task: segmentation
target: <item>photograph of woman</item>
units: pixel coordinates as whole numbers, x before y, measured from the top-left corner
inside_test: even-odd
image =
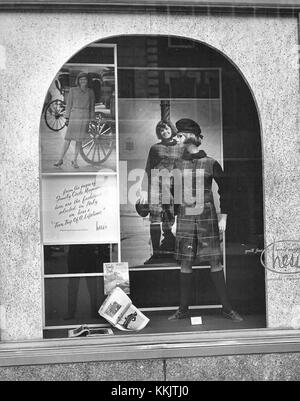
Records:
[[[88,87],[88,73],[80,72],[77,77],[76,81],[77,87],[70,88],[69,96],[68,96],[65,115],[67,130],[65,136],[60,158],[53,166],[58,167],[63,166],[64,158],[70,146],[71,141],[75,141],[75,151],[74,158],[71,163],[74,169],[78,169],[79,167],[77,160],[80,151],[81,143],[87,136],[89,123],[93,120],[95,120],[95,96],[93,90]]]
[[[140,198],[141,206],[149,202],[150,224],[150,232],[153,254],[150,259],[145,262],[145,264],[157,263],[162,259],[168,258],[173,259],[175,243],[175,238],[172,232],[172,228],[175,222],[174,205],[171,193],[171,188],[169,189],[170,195],[170,202],[167,204],[163,204],[162,197],[162,188],[160,183],[159,188],[153,188],[156,186],[151,186],[151,171],[155,169],[160,170],[165,169],[172,171],[174,167],[175,160],[181,157],[183,150],[183,146],[176,141],[177,130],[170,122],[160,121],[156,127],[156,135],[160,142],[153,145],[150,149],[145,170],[145,177],[142,185],[141,200]],[[152,199],[158,199],[158,203],[151,203]],[[153,192],[159,190],[158,194]]]

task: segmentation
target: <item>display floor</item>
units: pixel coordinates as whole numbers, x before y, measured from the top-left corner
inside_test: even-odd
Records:
[[[202,317],[202,324],[192,325],[191,323],[191,319],[186,319],[174,321],[169,321],[168,317],[172,312],[168,311],[158,312],[153,312],[145,313],[150,320],[149,324],[139,333],[146,334],[171,333],[178,332],[210,331],[223,330],[239,330],[265,328],[266,324],[265,315],[243,315],[244,321],[237,323],[227,319],[222,316],[219,310],[204,311],[202,310],[191,310],[191,316],[196,317]],[[64,338],[68,337],[68,330],[65,329],[44,330],[44,338]],[[132,332],[122,332],[116,329],[113,329],[114,335],[125,335],[132,334]]]

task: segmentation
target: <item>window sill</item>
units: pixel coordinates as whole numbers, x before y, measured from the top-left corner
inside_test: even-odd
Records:
[[[54,340],[48,340],[0,343],[0,366],[10,366],[29,365],[71,363],[141,359],[160,359],[180,357],[200,357],[230,355],[280,353],[300,352],[300,330],[279,330],[261,329],[253,330],[197,333],[163,334],[155,334],[147,335],[139,334],[110,338],[93,339],[85,338]]]

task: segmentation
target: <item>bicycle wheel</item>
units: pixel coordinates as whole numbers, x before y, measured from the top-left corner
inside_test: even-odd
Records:
[[[46,124],[48,128],[54,131],[59,131],[65,127],[66,120],[65,117],[65,102],[62,101],[58,99],[54,100],[48,104],[45,110],[45,114],[44,115]]]
[[[99,121],[95,123],[90,123],[89,128],[88,136],[81,144],[80,153],[82,157],[86,162],[95,166],[99,166],[108,159],[112,152],[114,147],[114,136],[112,123],[108,122]]]

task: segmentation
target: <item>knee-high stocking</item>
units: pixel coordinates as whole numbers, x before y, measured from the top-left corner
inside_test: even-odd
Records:
[[[225,312],[230,312],[232,309],[232,307],[228,297],[227,291],[224,274],[223,270],[219,271],[211,272],[211,277],[216,289],[217,293],[222,304]]]
[[[180,276],[180,310],[183,311],[187,311],[189,306],[191,302],[192,286],[192,272],[186,273],[182,273],[181,271]]]

